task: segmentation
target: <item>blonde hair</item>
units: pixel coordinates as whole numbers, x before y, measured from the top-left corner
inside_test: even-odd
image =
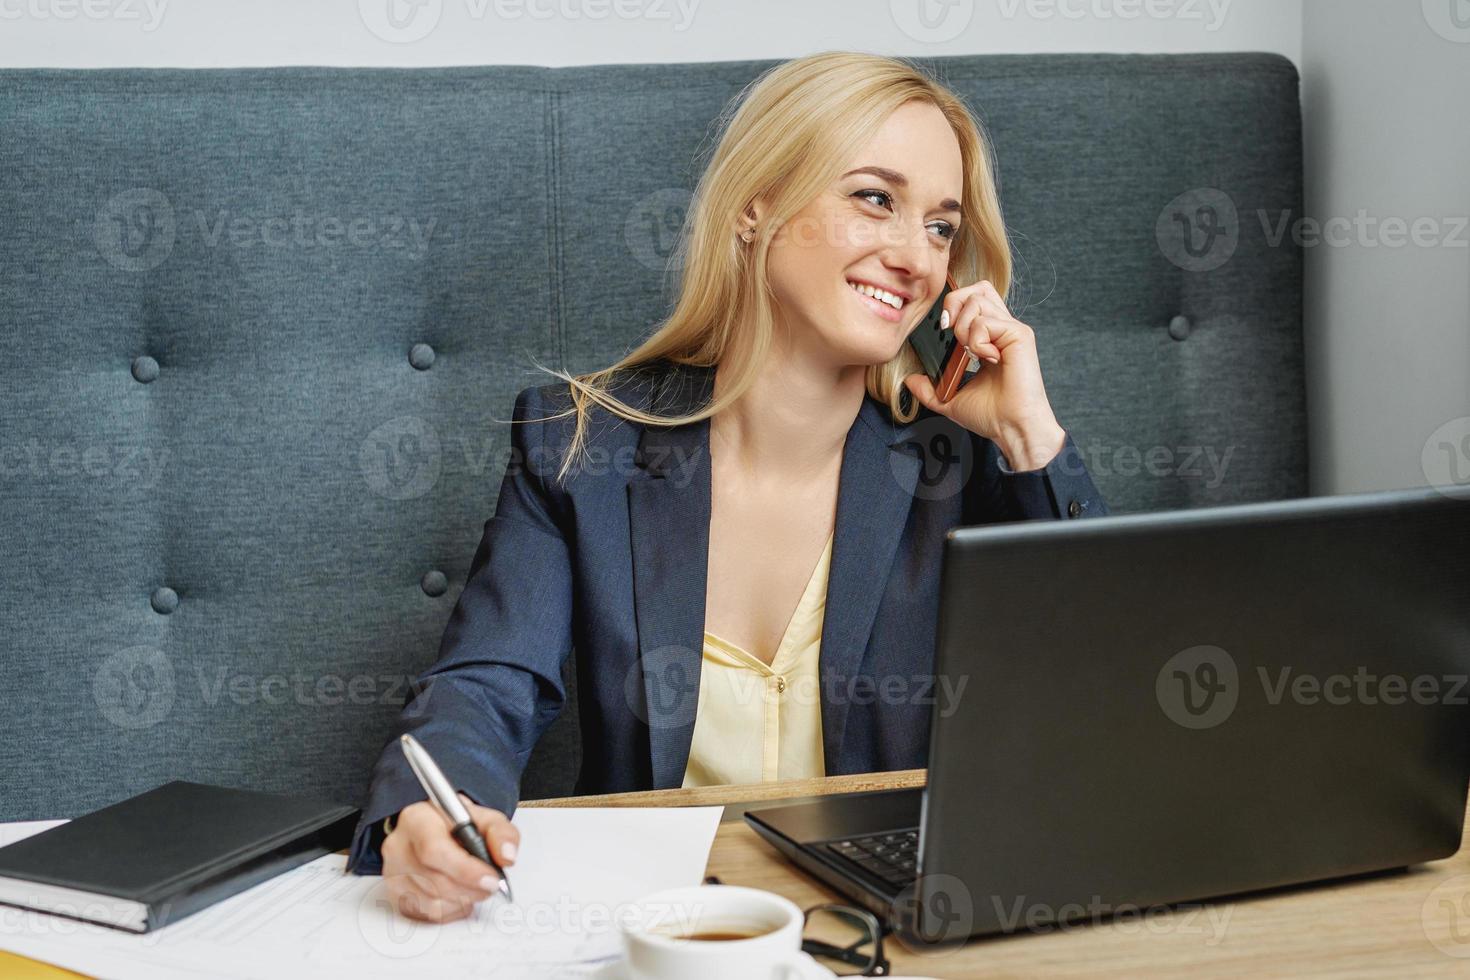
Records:
[[[577,414],[575,432],[556,478],[561,481],[584,443],[592,403],[626,420],[662,426],[687,424],[717,414],[750,388],[770,347],[774,327],[766,261],[773,234],[829,186],[897,108],[915,99],[935,105],[944,114],[958,140],[964,173],[960,224],[950,244],[950,272],[961,287],[986,277],[1003,297],[1009,291],[1011,261],[987,139],[961,98],[907,60],[863,53],[838,51],[820,53],[775,65],[752,82],[722,115],[722,134],[692,196],[674,252],[675,265],[683,265],[677,301],[669,317],[641,344],[607,368],[576,376],[541,366],[568,384],[573,404],[551,418]],[[728,363],[728,384],[702,408],[683,416],[656,416],[622,402],[608,390],[622,372],[657,359],[709,367]],[[917,357],[906,343],[897,357],[866,370],[866,390],[901,422],[912,421],[918,410],[901,379],[923,369]],[[750,203],[763,195],[769,208],[749,245],[736,234],[740,217]]]

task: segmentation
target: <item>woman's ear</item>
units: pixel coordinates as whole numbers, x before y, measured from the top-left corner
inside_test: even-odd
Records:
[[[737,233],[743,237],[753,237],[753,233],[757,230],[765,212],[765,201],[758,196],[745,207],[738,225]]]

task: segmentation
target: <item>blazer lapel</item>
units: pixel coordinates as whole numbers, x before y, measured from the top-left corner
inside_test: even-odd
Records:
[[[841,751],[849,708],[855,696],[854,679],[859,671],[913,498],[921,465],[918,455],[901,449],[908,427],[893,425],[882,406],[866,397],[846,441],[840,476],[834,540],[820,650],[824,763],[827,774],[841,774]]]
[[[627,484],[640,669],[626,687],[630,702],[648,725],[653,789],[681,786],[695,722],[702,660],[711,501],[708,419],[687,426],[643,428],[635,458],[638,470]],[[908,427],[894,425],[876,401],[866,397],[845,441],[820,654],[825,771],[840,773],[841,747],[854,685],[907,518],[921,464],[917,456],[900,448]],[[663,414],[684,413],[705,402],[712,388],[714,368],[683,367],[673,370],[658,381],[650,410]]]
[[[634,459],[638,470],[627,486],[640,669],[625,688],[630,704],[648,726],[653,789],[681,786],[693,732],[701,672],[711,506],[708,419],[682,427],[644,427]],[[658,379],[649,410],[662,414],[683,414],[704,402],[713,384],[713,368],[680,367]]]

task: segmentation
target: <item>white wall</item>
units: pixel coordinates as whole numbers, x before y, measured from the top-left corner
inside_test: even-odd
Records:
[[[1278,52],[1300,61],[1302,0],[330,0],[0,0],[0,67],[345,65],[584,64],[783,58],[834,47],[918,56],[949,54],[1058,51],[1157,52],[1258,50]],[[396,9],[403,29],[389,24],[389,9]]]
[[[1329,493],[1457,483],[1470,485],[1470,228],[1470,2],[1462,0],[1306,0],[1304,11],[1303,95],[1306,130],[1306,211],[1321,222],[1339,219],[1333,234],[1307,250],[1307,345],[1314,492]],[[1389,220],[1401,221],[1412,234],[1390,234]]]

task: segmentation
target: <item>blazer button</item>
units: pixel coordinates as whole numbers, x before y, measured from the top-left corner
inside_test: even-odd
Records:
[[[1068,515],[1072,518],[1078,518],[1083,510],[1078,500],[1073,499],[1068,506]]]

